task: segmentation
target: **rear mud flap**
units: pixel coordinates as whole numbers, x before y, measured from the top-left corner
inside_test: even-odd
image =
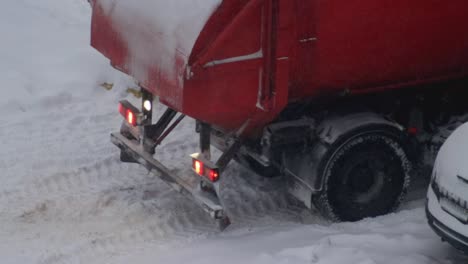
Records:
[[[212,217],[216,221],[219,228],[223,230],[230,225],[230,220],[221,204],[216,191],[207,191],[201,189],[201,179],[195,176],[185,178],[175,174],[157,160],[153,158],[153,155],[144,151],[142,146],[135,140],[131,140],[127,138],[120,133],[114,133],[110,135],[112,143],[119,147],[123,154],[123,156],[144,166],[172,187],[176,191],[186,196],[197,204]],[[214,186],[216,190],[218,186]]]

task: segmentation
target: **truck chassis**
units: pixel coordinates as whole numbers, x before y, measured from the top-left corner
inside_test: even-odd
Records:
[[[430,149],[434,154],[442,143],[439,138],[431,141],[432,135],[438,134],[435,122],[446,126],[451,120],[443,117],[465,112],[463,91],[464,81],[449,83],[443,83],[419,94],[416,88],[412,94],[404,92],[394,92],[384,95],[380,94],[382,99],[370,100],[366,97],[345,97],[335,104],[345,105],[345,114],[325,112],[327,108],[335,109],[332,102],[327,102],[322,110],[312,109],[305,105],[297,106],[294,110],[288,109],[278,119],[265,128],[263,134],[256,139],[247,139],[242,137],[242,128],[234,133],[228,134],[203,122],[197,121],[197,131],[200,136],[200,152],[192,155],[194,175],[179,175],[172,172],[154,157],[155,150],[186,116],[181,113],[177,118],[177,111],[168,108],[156,123],[152,124],[153,107],[148,107],[147,102],[153,102],[153,95],[142,88],[142,111],[125,101],[120,103],[122,108],[133,111],[134,118],[130,121],[123,111],[126,118],[120,131],[111,135],[112,142],[121,149],[121,158],[123,162],[139,163],[157,175],[175,190],[189,197],[214,219],[222,231],[231,223],[220,199],[220,188],[218,180],[229,163],[234,159],[260,175],[267,177],[281,176],[286,177],[290,193],[309,208],[314,208],[329,219],[335,221],[353,221],[390,212],[402,202],[409,185],[410,175],[421,173],[415,171],[424,165],[423,159],[428,167],[433,165],[422,148]],[[337,208],[331,208],[329,201],[341,196],[328,190],[335,187],[329,183],[333,177],[352,177],[342,171],[336,176],[329,176],[329,165],[343,148],[353,140],[358,143],[367,141],[375,146],[388,147],[388,153],[399,161],[393,164],[401,170],[390,178],[373,176],[366,179],[363,175],[359,178],[369,190],[349,199],[364,200],[363,204],[341,202]],[[390,189],[395,188],[390,194],[395,195],[391,203],[372,205],[373,199],[381,199],[373,193],[386,189],[378,189],[378,181],[401,182]],[[219,149],[223,153],[216,162],[211,161],[211,145]],[[349,206],[354,211],[342,214],[338,207]],[[359,169],[361,175],[376,173],[370,168]],[[386,166],[385,156],[381,161],[367,166]],[[391,98],[391,104],[382,107],[382,101]],[[354,111],[348,111],[357,105],[364,106]],[[373,161],[376,151],[366,158]],[[306,163],[306,174],[303,168]],[[347,185],[356,184],[351,181]]]

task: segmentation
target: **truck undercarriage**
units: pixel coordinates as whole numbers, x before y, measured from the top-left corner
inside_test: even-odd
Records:
[[[242,138],[242,129],[230,134],[203,122],[197,122],[196,129],[200,137],[200,153],[192,154],[193,175],[179,175],[170,171],[154,157],[155,150],[186,116],[168,108],[156,123],[152,125],[152,95],[142,88],[142,111],[125,101],[121,102],[120,111],[126,119],[120,132],[111,134],[112,142],[121,149],[121,161],[140,164],[154,172],[175,190],[189,197],[214,219],[222,230],[231,223],[221,201],[219,181],[227,165],[233,159],[264,177],[285,177],[290,193],[309,208],[317,209],[332,221],[353,221],[390,212],[401,203],[408,188],[411,175],[421,174],[420,167],[432,165],[427,152],[435,153],[441,143],[433,135],[438,127],[450,125],[450,120],[445,120],[440,116],[449,115],[453,116],[463,111],[463,102],[458,95],[464,94],[463,89],[464,82],[439,84],[452,89],[444,89],[444,95],[440,94],[442,90],[434,88],[432,93],[424,92],[424,96],[418,93],[395,92],[385,95],[393,98],[391,106],[383,107],[383,100],[378,108],[360,103],[370,101],[365,97],[344,97],[339,103],[359,110],[333,113],[310,108],[307,104],[286,110],[278,119],[265,128],[262,134],[255,138]],[[211,145],[224,153],[213,163],[211,156]],[[438,108],[438,115],[434,115],[433,106]],[[406,101],[416,100],[418,104]]]
[[[230,223],[229,218],[224,210],[218,195],[219,189],[218,180],[223,171],[236,154],[241,146],[241,141],[235,138],[215,163],[211,162],[211,125],[200,123],[197,129],[200,135],[200,152],[192,155],[193,171],[201,177],[193,177],[193,175],[178,175],[172,172],[153,157],[156,149],[163,141],[177,126],[186,115],[181,114],[176,118],[177,112],[169,108],[164,112],[158,122],[152,123],[154,97],[142,88],[142,112],[127,101],[120,102],[119,109],[125,120],[121,127],[121,131],[111,134],[111,142],[121,149],[121,162],[140,163],[150,171],[154,171],[158,176],[176,191],[189,197],[212,217],[217,223],[221,230],[226,228]]]

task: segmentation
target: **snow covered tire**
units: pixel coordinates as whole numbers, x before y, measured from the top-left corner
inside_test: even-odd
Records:
[[[388,130],[366,131],[352,133],[353,136],[344,139],[331,146],[329,153],[324,159],[320,171],[324,179],[323,190],[319,193],[312,196],[312,202],[322,215],[334,221],[357,221],[369,217],[373,217],[389,213],[396,209],[403,200],[408,188],[410,179],[410,163],[399,140],[399,131]]]

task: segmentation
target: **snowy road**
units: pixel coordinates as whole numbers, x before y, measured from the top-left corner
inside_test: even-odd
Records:
[[[116,110],[117,102],[123,98],[132,99],[124,92],[127,87],[134,87],[132,80],[112,69],[106,60],[89,46],[90,9],[85,0],[14,0],[3,4],[0,10],[0,70],[1,74],[0,103],[0,170],[0,263],[260,263],[383,264],[392,263],[467,263],[468,259],[437,238],[426,224],[422,198],[408,203],[398,213],[353,224],[348,223],[331,225],[296,204],[283,193],[281,180],[270,181],[259,178],[233,163],[227,172],[223,184],[223,198],[234,223],[225,233],[219,233],[210,219],[190,201],[172,191],[162,182],[138,166],[121,164],[118,159],[118,151],[109,141],[109,132],[118,129],[121,119]],[[165,164],[174,169],[190,167],[187,155],[196,151],[197,145],[193,135],[193,121],[187,119],[157,154]],[[115,83],[115,88],[108,92],[99,86],[104,82]]]

